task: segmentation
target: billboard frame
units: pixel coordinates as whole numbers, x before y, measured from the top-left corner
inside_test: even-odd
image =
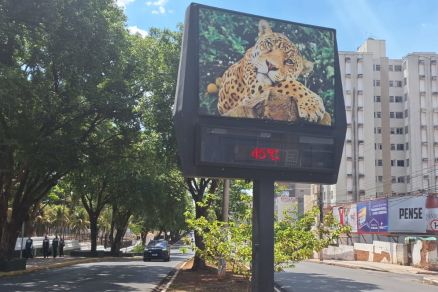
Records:
[[[336,182],[346,133],[346,118],[339,64],[338,52],[336,40],[336,31],[332,29],[243,13],[193,3],[187,8],[179,73],[174,110],[174,117],[179,156],[184,175],[192,177],[214,177],[251,179],[266,178],[285,181],[309,182],[331,184]],[[331,126],[325,125],[311,124],[307,122],[291,122],[262,119],[242,118],[215,116],[200,114],[199,103],[199,12],[199,8],[210,9],[273,21],[294,24],[318,29],[329,30],[333,32],[334,50],[334,68],[335,72],[334,81],[334,103],[333,110],[335,122]],[[228,165],[201,163],[199,158],[200,146],[199,126],[216,127],[230,129],[230,131],[237,129],[252,129],[269,133],[274,132],[293,133],[298,136],[303,135],[310,137],[324,137],[333,138],[333,168],[327,169],[316,169],[269,167],[256,167]]]

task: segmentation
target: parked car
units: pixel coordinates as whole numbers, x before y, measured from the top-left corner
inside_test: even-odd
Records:
[[[164,261],[169,261],[170,259],[170,247],[168,241],[164,240],[151,240],[145,248],[144,253],[143,260],[145,261],[149,261],[152,259],[161,259]]]

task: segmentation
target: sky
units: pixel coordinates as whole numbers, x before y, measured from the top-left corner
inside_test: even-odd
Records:
[[[387,56],[391,59],[399,59],[413,52],[438,52],[438,1],[434,0],[266,0],[198,0],[196,3],[272,18],[332,28],[336,29],[338,47],[339,51],[355,51],[367,38],[382,39],[386,41]],[[184,0],[116,0],[117,4],[124,9],[127,19],[127,26],[130,31],[146,34],[151,27],[164,28],[175,30],[178,24],[184,22],[184,15],[186,9],[192,1]]]

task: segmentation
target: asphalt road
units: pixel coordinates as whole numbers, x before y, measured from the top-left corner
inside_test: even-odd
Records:
[[[191,255],[177,253],[180,251],[176,250],[171,253],[171,260],[167,262],[158,261],[144,262],[142,260],[125,258],[112,262],[104,262],[81,264],[63,268],[31,273],[19,276],[7,278],[0,278],[0,291],[4,292],[9,291],[24,291],[22,292],[41,291],[91,291],[95,292],[106,291],[150,291],[178,265]]]
[[[316,263],[304,262],[296,265],[295,268],[288,269],[284,272],[279,273],[275,273],[275,281],[286,291],[300,292],[319,291],[328,291],[332,292],[339,291],[384,291],[409,292],[422,291],[420,292],[438,291],[438,286],[422,283],[422,279],[425,275],[403,274],[398,274],[386,272],[379,272],[360,269],[353,269]]]

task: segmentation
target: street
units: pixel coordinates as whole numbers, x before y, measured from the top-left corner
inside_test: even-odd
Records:
[[[438,287],[422,283],[422,279],[424,275],[398,274],[386,272],[379,272],[360,269],[354,269],[316,263],[306,262],[298,264],[294,267],[283,272],[274,274],[276,283],[280,285],[284,291],[302,292],[315,291],[328,291],[332,292],[339,291],[390,291],[405,292],[420,291],[424,292],[433,291],[438,291]]]
[[[0,291],[90,291],[150,291],[178,265],[192,255],[188,254],[183,255],[177,250],[172,250],[170,262],[154,261],[148,262],[144,262],[138,258],[134,259],[124,258],[114,261],[80,264],[74,266],[32,273],[9,278],[0,278]]]

